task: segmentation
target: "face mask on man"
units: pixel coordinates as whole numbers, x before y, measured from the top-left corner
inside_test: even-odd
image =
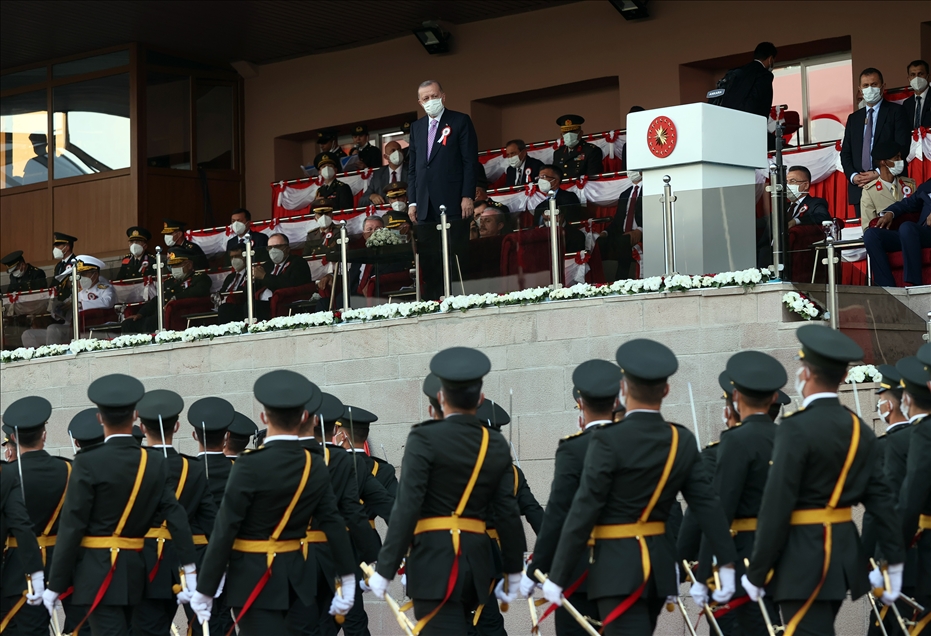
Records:
[[[403,160],[403,156],[401,152],[397,150],[390,152],[388,159],[390,164],[395,166],[399,166]]]
[[[326,180],[330,180],[334,178],[335,174],[335,169],[331,166],[325,166],[321,171],[322,177]]]
[[[178,280],[182,280],[185,275],[184,268],[181,266],[177,266],[175,267],[171,267],[171,274],[174,279]]]
[[[542,194],[547,194],[553,188],[549,180],[541,177],[537,182],[538,188]]]
[[[330,226],[332,223],[332,217],[324,214],[320,216],[317,220],[318,225],[325,228]]]
[[[443,108],[443,104],[441,98],[435,98],[429,100],[422,105],[426,114],[430,117],[434,118],[439,115]]]
[[[391,203],[391,207],[394,211],[398,212],[402,212],[406,211],[407,207],[407,203],[402,201],[395,201]]]
[[[64,258],[64,252],[59,248],[54,246],[53,251],[53,257],[56,259],[60,260]]]
[[[174,238],[172,234],[166,234],[164,238],[165,245],[169,247],[174,246],[175,242]]]
[[[282,263],[285,259],[285,254],[283,250],[279,248],[269,248],[268,253],[270,258],[276,265]]]
[[[806,384],[807,380],[802,379],[802,375],[805,370],[804,367],[800,367],[797,371],[794,386],[796,392],[800,397],[804,397],[803,391]]]
[[[129,247],[130,252],[134,257],[138,257],[142,255],[144,251],[144,249],[141,244],[137,243],[131,243]]]
[[[905,418],[909,420],[909,415],[911,403],[911,397],[907,394],[903,394],[903,396],[900,405],[900,410]]]
[[[880,100],[882,93],[882,89],[879,87],[875,87],[871,86],[862,89],[863,97],[867,104],[872,105],[876,104]]]
[[[235,257],[231,259],[231,265],[236,272],[240,272],[244,270],[245,266],[245,260],[242,258]]]
[[[797,184],[788,184],[789,196],[792,200],[797,200],[801,198],[802,194],[800,190],[800,186]]]
[[[24,270],[19,266],[17,266],[17,268],[9,271],[11,277],[15,278],[19,278],[23,276]]]
[[[893,165],[890,169],[891,173],[896,176],[901,174],[904,170],[905,164],[904,160],[898,160],[893,163]]]
[[[637,184],[642,181],[642,173],[638,171],[628,171],[627,174],[632,183]]]
[[[231,228],[234,233],[239,236],[243,236],[246,232],[246,224],[240,221],[236,221],[231,224]]]
[[[910,80],[909,84],[915,93],[921,93],[927,88],[929,83],[928,80],[922,77],[918,77],[916,76]]]
[[[888,413],[884,411],[884,406],[891,403],[887,400],[879,400],[877,404],[877,413],[879,417],[883,422],[888,423],[888,418],[891,413],[891,409]]]
[[[81,276],[79,281],[81,290],[89,290],[93,287],[93,282],[91,278],[85,276]]]
[[[567,147],[571,148],[575,147],[578,143],[579,139],[579,134],[574,132],[563,133],[562,137],[564,142]]]
[[[521,163],[520,155],[519,154],[508,157],[507,158],[508,167],[517,168]]]

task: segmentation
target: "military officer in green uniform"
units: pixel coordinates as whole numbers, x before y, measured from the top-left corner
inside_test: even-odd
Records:
[[[46,276],[44,271],[26,262],[23,256],[23,251],[17,250],[6,255],[0,261],[6,267],[6,271],[10,276],[10,282],[5,293],[27,292],[46,288]]]
[[[51,404],[43,397],[31,396],[14,401],[3,414],[3,431],[17,447],[15,456],[7,466],[7,480],[20,475],[22,479],[20,490],[40,548],[42,569],[36,571],[22,557],[29,558],[29,550],[19,550],[16,536],[6,540],[3,572],[0,578],[0,618],[9,634],[47,636],[49,629],[49,613],[40,605],[46,570],[50,564],[58,527],[59,511],[71,471],[70,463],[66,459],[51,455],[44,450],[47,424],[52,410]],[[23,596],[27,577],[31,579],[34,588],[39,592],[28,598]]]
[[[598,426],[590,440],[579,486],[562,529],[549,576],[542,589],[547,600],[562,605],[563,591],[571,585],[583,554],[589,553],[588,598],[597,602],[604,634],[651,634],[666,598],[679,594],[674,542],[666,535],[666,522],[680,490],[709,540],[719,563],[722,587],[713,594],[718,603],[728,602],[734,591],[734,563],[736,555],[724,515],[699,456],[693,433],[681,426],[665,421],[659,410],[669,390],[668,379],[679,367],[675,356],[665,345],[646,339],[634,339],[620,346],[615,357],[623,375],[619,394],[627,409],[623,420]],[[590,536],[594,545],[588,546]]]
[[[407,594],[412,598],[418,632],[424,635],[465,636],[471,625],[473,611],[487,599],[490,583],[500,576],[507,577],[496,587],[496,594],[501,601],[511,602],[518,592],[525,540],[514,493],[510,450],[504,436],[483,426],[474,413],[482,400],[482,378],[492,369],[488,357],[474,349],[455,347],[436,353],[429,368],[443,384],[437,398],[445,416],[444,420],[430,420],[413,426],[407,439],[395,507],[375,573],[367,581],[375,596],[383,598],[406,553]],[[493,572],[485,521],[490,514],[495,521],[501,544],[503,572]]]
[[[226,600],[233,609],[239,633],[245,636],[286,633],[286,614],[293,599],[298,598],[306,605],[316,608],[316,580],[305,575],[305,562],[302,550],[312,517],[326,536],[344,591],[355,588],[353,554],[345,522],[339,514],[326,463],[302,446],[299,437],[301,427],[310,416],[306,406],[315,412],[321,401],[320,389],[303,376],[288,370],[276,370],[261,376],[254,384],[254,398],[263,405],[261,419],[268,432],[261,447],[237,459],[230,474],[227,491],[222,501],[202,566],[200,581],[190,604],[201,621],[209,618],[214,596],[226,571]],[[331,614],[344,614],[352,607],[353,595],[336,594],[329,609]]]
[[[168,253],[167,264],[171,269],[172,277],[163,283],[163,302],[167,303],[172,300],[189,298],[206,297],[210,295],[211,283],[210,279],[206,274],[201,272],[195,273],[195,254],[189,250],[182,248],[177,248]],[[121,326],[123,333],[150,333],[156,331],[158,324],[158,299],[156,295],[147,301],[137,313],[123,321]]]
[[[334,160],[329,153],[321,153],[315,159],[315,166],[319,172],[323,182],[316,192],[315,199],[324,201],[337,211],[348,210],[354,208],[352,191],[349,185],[337,179],[336,176],[340,169],[339,162]]]
[[[550,495],[545,510],[542,528],[537,538],[531,563],[522,579],[521,594],[529,597],[538,583],[532,574],[538,569],[545,573],[551,570],[560,535],[565,524],[575,494],[579,488],[587,451],[594,432],[598,427],[613,421],[613,412],[618,403],[621,372],[616,364],[602,360],[589,360],[576,367],[572,376],[576,401],[580,412],[578,425],[580,430],[560,440],[555,456],[555,465]],[[572,591],[565,596],[582,614],[597,620],[599,616],[597,603],[588,597],[588,586],[586,582],[589,565],[588,555],[583,554],[577,560],[567,580]],[[563,607],[557,607],[554,617],[557,635],[561,636],[585,634],[584,630]]]
[[[186,512],[197,554],[196,565],[200,562],[215,520],[216,505],[208,490],[204,467],[196,458],[177,453],[173,445],[173,438],[179,428],[178,417],[184,406],[182,397],[173,391],[160,389],[147,392],[137,405],[137,411],[147,443],[148,452],[164,457],[168,465],[168,480],[179,502]],[[181,565],[165,522],[152,527],[147,534],[143,554],[147,576],[146,592],[143,599],[134,608],[132,622],[134,635],[163,636],[169,632],[177,610],[177,602],[171,586],[181,583],[179,572]],[[194,620],[191,633],[202,634],[202,626]],[[193,614],[188,606],[184,606],[189,619]]]
[[[756,534],[750,566],[740,582],[754,603],[765,593],[779,604],[787,635],[834,635],[834,619],[849,590],[852,600],[869,591],[869,563],[851,516],[851,507],[861,503],[876,517],[879,547],[889,560],[892,589],[883,594],[883,602],[892,603],[901,589],[904,550],[891,489],[883,476],[880,449],[871,428],[839,403],[837,388],[845,378],[848,364],[863,357],[863,350],[845,334],[820,325],[805,325],[798,329],[800,365],[796,373],[795,390],[804,398],[800,412],[784,416],[776,432],[770,470],[758,514]]]
[[[558,118],[556,122],[562,132],[562,144],[554,151],[552,163],[556,165],[562,169],[564,178],[575,179],[583,175],[592,176],[597,175],[603,172],[603,153],[599,147],[591,143],[582,141],[582,125],[585,120],[580,115],[568,114]]]
[[[151,239],[151,232],[145,228],[138,226],[132,226],[125,231],[128,238],[130,253],[124,256],[121,261],[121,266],[116,279],[118,280],[139,278],[145,276],[153,276],[156,268],[156,257],[147,251],[148,243]]]
[[[168,479],[169,467],[164,457],[139,446],[131,435],[136,405],[144,394],[143,385],[136,379],[121,373],[100,377],[89,385],[88,399],[97,405],[99,419],[106,435],[104,443],[83,449],[75,458],[60,517],[57,540],[48,585],[42,600],[51,614],[60,595],[73,586],[73,602],[90,607],[86,619],[94,636],[129,634],[133,607],[141,601],[145,593],[146,573],[143,551],[146,533],[164,520],[185,573],[184,586],[192,591],[196,585],[195,551],[186,513],[175,497],[175,491]]]
[[[180,249],[189,252],[193,261],[195,270],[204,270],[208,268],[208,261],[206,256],[201,247],[186,238],[185,233],[185,228],[187,224],[184,222],[171,219],[163,219],[163,228],[161,232],[166,246],[169,251]]]

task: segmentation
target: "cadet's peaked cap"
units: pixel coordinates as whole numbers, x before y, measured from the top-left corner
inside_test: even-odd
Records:
[[[110,408],[130,407],[135,405],[141,400],[145,393],[144,385],[136,378],[123,374],[110,374],[94,380],[89,386],[87,390],[88,399],[99,407]]]
[[[354,425],[369,425],[377,421],[378,417],[373,413],[362,408],[349,405],[345,405],[343,414],[340,418],[340,425],[344,427],[348,427],[350,422]]]
[[[189,260],[193,260],[193,252],[187,249],[176,247],[167,254],[167,261],[168,265],[177,265]]]
[[[234,418],[228,429],[230,433],[242,436],[249,436],[254,435],[258,432],[258,427],[252,419],[240,412],[236,411],[234,415]]]
[[[568,114],[559,117],[556,122],[561,128],[562,132],[566,132],[580,128],[585,121],[583,117],[573,114]]]
[[[330,153],[326,152],[322,152],[317,155],[314,160],[314,165],[319,171],[323,166],[328,164],[332,165],[337,166],[337,161]]]
[[[393,182],[388,185],[385,192],[385,196],[391,198],[398,197],[403,195],[407,193],[408,184],[402,180],[397,182]]]
[[[478,408],[475,416],[481,421],[496,429],[502,426],[510,423],[511,419],[506,410],[497,403],[489,399],[485,399]]]
[[[186,223],[181,221],[170,219],[165,218],[163,221],[163,228],[161,232],[163,234],[171,234],[177,231],[183,230],[186,226]]]
[[[424,379],[422,387],[423,393],[429,398],[435,399],[442,386],[440,379],[434,373],[429,373]]]
[[[232,405],[227,400],[217,397],[205,397],[196,401],[190,406],[187,416],[190,424],[197,430],[203,429],[207,432],[214,432],[226,430],[234,419],[235,411]]]
[[[785,392],[781,390],[777,390],[778,396],[777,400],[779,404],[783,405],[787,405],[791,403],[791,399]]]
[[[53,244],[62,243],[73,243],[79,241],[76,237],[60,232],[53,232]]]
[[[1,259],[0,258],[0,263],[8,267],[9,267],[23,260],[23,250],[18,250],[8,254]]]
[[[93,270],[102,270],[105,266],[103,261],[95,257],[88,255],[80,255],[76,256],[77,272],[80,273]]]
[[[353,136],[364,135],[368,134],[368,126],[365,124],[361,124],[354,126],[351,133]]]
[[[323,143],[330,141],[337,138],[339,133],[337,129],[333,128],[328,128],[322,130],[318,132],[318,142]]]
[[[801,359],[818,367],[837,368],[845,369],[849,363],[863,358],[864,353],[860,346],[849,337],[841,332],[822,325],[805,325],[796,330],[797,337],[802,346],[799,355]]]
[[[140,444],[142,440],[145,439],[145,435],[140,426],[134,424],[131,431],[132,437],[136,439]]]
[[[136,409],[140,418],[145,420],[156,421],[161,417],[163,420],[176,417],[180,414],[184,407],[184,402],[182,397],[177,393],[171,390],[157,389],[146,393],[136,406]]]
[[[618,366],[605,360],[593,359],[582,363],[573,371],[572,380],[574,387],[578,389],[581,398],[599,399],[617,397],[619,393],[622,374]]]
[[[94,407],[84,409],[75,415],[69,423],[68,430],[74,440],[83,443],[105,437],[102,425],[98,421],[97,416],[98,410]]]
[[[35,396],[29,396],[17,400],[8,406],[2,417],[4,425],[3,430],[10,434],[16,427],[22,430],[29,430],[37,428],[46,423],[49,419],[52,408],[50,402],[43,397]]]
[[[744,351],[731,356],[726,365],[726,369],[735,388],[742,393],[751,397],[762,397],[770,395],[785,385],[787,381],[787,374],[784,368],[776,359],[769,355],[758,351]]]
[[[151,233],[148,229],[138,226],[129,227],[126,231],[127,237],[131,240],[151,240]]]
[[[322,394],[319,388],[305,377],[295,372],[287,370],[276,370],[265,374],[256,380],[253,390],[256,399],[266,407],[283,409],[303,407],[311,413],[315,413],[319,408],[322,398]]]
[[[725,399],[730,397],[733,390],[734,386],[731,381],[731,377],[726,370],[720,373],[718,377],[718,381],[720,387],[724,393],[724,397]]]
[[[878,366],[877,369],[882,376],[879,387],[876,391],[876,395],[891,389],[900,389],[901,375],[894,365],[883,364]]]
[[[926,343],[920,347],[916,355],[917,358],[924,364],[931,367],[931,343]]]
[[[889,139],[875,142],[872,147],[871,156],[874,160],[880,161],[889,160],[891,159],[901,152],[899,145],[893,139]]]
[[[621,345],[616,353],[616,360],[623,374],[648,382],[656,382],[665,380],[676,372],[678,368],[678,362],[673,352],[663,344],[647,339],[635,339]]]
[[[927,398],[931,397],[931,393],[928,389],[927,383],[931,380],[931,374],[917,357],[909,356],[898,361],[896,365],[896,370],[901,374],[901,385],[908,393],[922,397]]]
[[[316,414],[325,422],[331,423],[335,422],[341,418],[345,409],[344,404],[334,395],[327,393],[322,393],[322,397],[320,405],[316,410]]]
[[[453,347],[441,351],[434,355],[430,363],[430,371],[440,379],[443,385],[453,388],[470,385],[480,381],[491,369],[491,362],[485,354],[475,349],[463,347]]]

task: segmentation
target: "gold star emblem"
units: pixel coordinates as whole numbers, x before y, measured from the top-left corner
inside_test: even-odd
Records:
[[[658,126],[654,130],[654,137],[657,144],[662,145],[666,145],[667,141],[667,131],[663,126]]]

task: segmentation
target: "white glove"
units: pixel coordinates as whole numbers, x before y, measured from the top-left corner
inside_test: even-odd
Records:
[[[345,616],[352,607],[354,603],[355,589],[356,583],[354,574],[341,576],[341,588],[334,596],[329,611],[330,616],[341,615]]]
[[[359,582],[360,589],[364,592],[369,592],[373,591],[371,589],[364,578],[362,578]]]
[[[44,579],[44,572],[41,570],[31,574],[31,578],[33,589],[33,595],[26,594],[27,603],[32,606],[40,606],[43,602],[43,594],[45,590]]]
[[[548,578],[542,586],[544,598],[548,601],[558,606],[562,606],[562,596],[563,588],[554,583]]]
[[[880,570],[878,567],[877,567],[870,571],[869,576],[869,580],[872,588],[877,589],[884,589],[885,585],[884,579]]]
[[[535,588],[539,587],[539,583],[531,578],[524,572],[521,576],[520,587],[520,593],[521,597],[530,598],[532,595]]]
[[[378,573],[376,572],[369,577],[368,586],[377,599],[384,600],[385,596],[388,587],[389,581]]]
[[[191,572],[185,572],[181,582],[182,588],[180,592],[176,595],[178,605],[190,603],[197,586],[196,572]]]
[[[505,578],[499,581],[495,588],[494,592],[497,599],[503,603],[511,603],[518,598],[520,591],[521,573],[513,573],[505,575],[508,585],[508,592],[504,591]]]
[[[45,606],[51,616],[54,613],[56,604],[60,595],[60,594],[49,589],[45,589],[42,595],[42,602]]]
[[[225,586],[226,572],[224,572],[219,583],[216,591],[214,594],[214,598],[218,598],[223,592]]]
[[[667,596],[666,599],[666,604],[669,605],[677,605],[678,597],[679,596]],[[670,611],[672,611],[671,608]]]
[[[752,601],[756,602],[765,596],[765,591],[763,587],[757,587],[750,582],[746,574],[741,576],[741,584],[743,588]]]
[[[190,600],[190,608],[196,615],[200,624],[210,620],[213,601],[213,598],[195,590]]]
[[[904,567],[904,562],[897,564],[888,565],[887,571],[890,583],[891,589],[884,591],[881,597],[882,604],[891,605],[899,598],[902,586],[902,579]]]
[[[732,566],[722,566],[719,570],[719,577],[721,584],[721,588],[714,591],[712,597],[718,604],[725,604],[732,598],[736,590],[735,585],[735,568]]]
[[[707,585],[696,581],[690,588],[690,594],[693,600],[699,607],[703,608],[708,602],[708,595],[709,591]]]

